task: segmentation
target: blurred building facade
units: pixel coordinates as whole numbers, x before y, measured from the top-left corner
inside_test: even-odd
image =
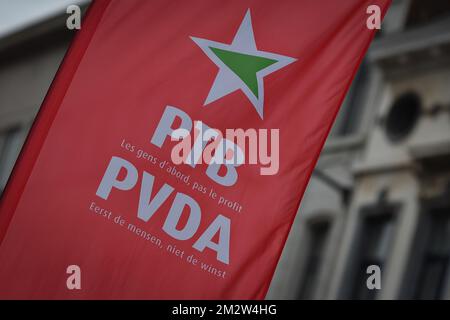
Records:
[[[4,188],[19,152],[54,76],[70,43],[72,37],[74,33],[66,28],[66,15],[62,13],[51,17],[35,25],[31,25],[0,38],[0,193]]]
[[[380,32],[374,41],[349,93],[317,165],[317,170],[308,187],[269,292],[268,298],[303,299],[414,299],[450,299],[450,19],[450,1],[394,0]],[[369,265],[378,265],[381,270],[381,290],[368,290],[366,283],[369,276],[366,271]]]
[[[446,0],[394,0],[380,32],[375,39],[346,99],[306,192],[269,291],[267,298],[282,299],[389,299],[406,298],[450,299],[450,2]],[[62,14],[0,39],[0,191],[4,187],[21,146],[74,33],[65,28],[66,15]],[[381,290],[368,290],[366,286],[366,267],[377,264],[381,270]]]

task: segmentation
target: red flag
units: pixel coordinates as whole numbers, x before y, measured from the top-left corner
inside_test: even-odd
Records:
[[[0,298],[127,298],[260,299],[264,298],[307,183],[340,105],[374,34],[366,25],[368,5],[378,5],[384,15],[389,0],[319,1],[171,1],[95,1],[91,7],[50,88],[2,198],[0,221]],[[200,162],[211,144],[202,140],[201,132],[213,127],[209,134],[225,134],[209,155],[214,159],[224,158],[229,145],[235,151],[231,162]],[[246,129],[259,142],[254,150],[239,149],[243,142],[226,145],[226,129]],[[72,284],[72,265],[78,266],[81,277]],[[176,163],[176,151],[187,151],[183,163]],[[186,144],[172,139],[177,132]],[[246,159],[237,160],[240,150]]]

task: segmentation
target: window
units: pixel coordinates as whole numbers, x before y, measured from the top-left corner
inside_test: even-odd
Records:
[[[427,216],[429,220],[427,224],[429,229],[426,232],[425,248],[420,268],[414,295],[414,299],[444,299],[446,281],[448,274],[450,254],[450,208],[446,209],[438,209],[434,210]]]
[[[356,257],[355,271],[353,281],[353,289],[351,293],[351,299],[361,299],[366,300],[375,299],[378,290],[369,290],[366,283],[368,276],[367,272],[367,267],[371,265],[378,265],[382,271],[387,260],[392,240],[394,224],[394,221],[391,214],[388,213],[369,215],[364,218],[361,231],[361,235]]]
[[[391,142],[399,142],[408,137],[416,125],[421,112],[421,99],[419,95],[414,92],[407,92],[398,97],[394,102],[387,115],[385,127],[387,136]]]
[[[15,127],[0,133],[0,194],[2,193],[11,172],[15,163],[17,157],[24,141],[24,131],[19,127]]]
[[[436,0],[430,1],[416,0],[412,0],[411,3],[406,24],[407,28],[414,27],[418,27],[434,21],[435,20],[444,19],[450,17],[450,1],[446,0]]]
[[[318,282],[319,274],[327,237],[330,226],[329,221],[323,221],[321,222],[317,222],[310,225],[310,241],[309,252],[303,277],[303,282],[300,287],[299,299],[313,299]]]
[[[354,134],[358,132],[360,123],[363,116],[365,103],[369,82],[369,71],[370,71],[368,63],[364,60],[361,65],[355,77],[342,105],[332,131],[335,136],[346,136]]]

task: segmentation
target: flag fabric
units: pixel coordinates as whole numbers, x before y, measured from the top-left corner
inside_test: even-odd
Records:
[[[234,0],[230,1],[202,0],[183,1],[101,0],[92,4],[48,92],[3,195],[0,210],[0,298],[63,299],[264,299],[306,186],[334,119],[374,34],[366,25],[368,5],[378,5],[383,15],[389,4],[388,0],[311,1],[307,0]],[[192,136],[190,159],[199,159],[193,150],[206,150],[203,141],[197,142],[198,132],[207,127],[225,133],[227,129],[252,129],[259,141],[271,140],[265,147],[275,155],[271,163],[257,152],[256,163],[175,162],[174,157],[175,129],[186,129],[181,138]],[[78,279],[70,267],[79,266]],[[218,148],[211,155],[218,158]]]

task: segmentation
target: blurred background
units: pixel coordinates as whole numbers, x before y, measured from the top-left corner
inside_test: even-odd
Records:
[[[342,107],[305,194],[268,294],[268,299],[450,299],[450,0],[394,0],[379,32],[373,42]],[[0,0],[0,193],[4,188],[34,118],[74,34],[66,28],[66,6],[77,3],[85,11],[89,1],[61,0]],[[369,290],[365,282],[369,276],[366,271],[369,265],[378,265],[381,271],[381,290]]]

